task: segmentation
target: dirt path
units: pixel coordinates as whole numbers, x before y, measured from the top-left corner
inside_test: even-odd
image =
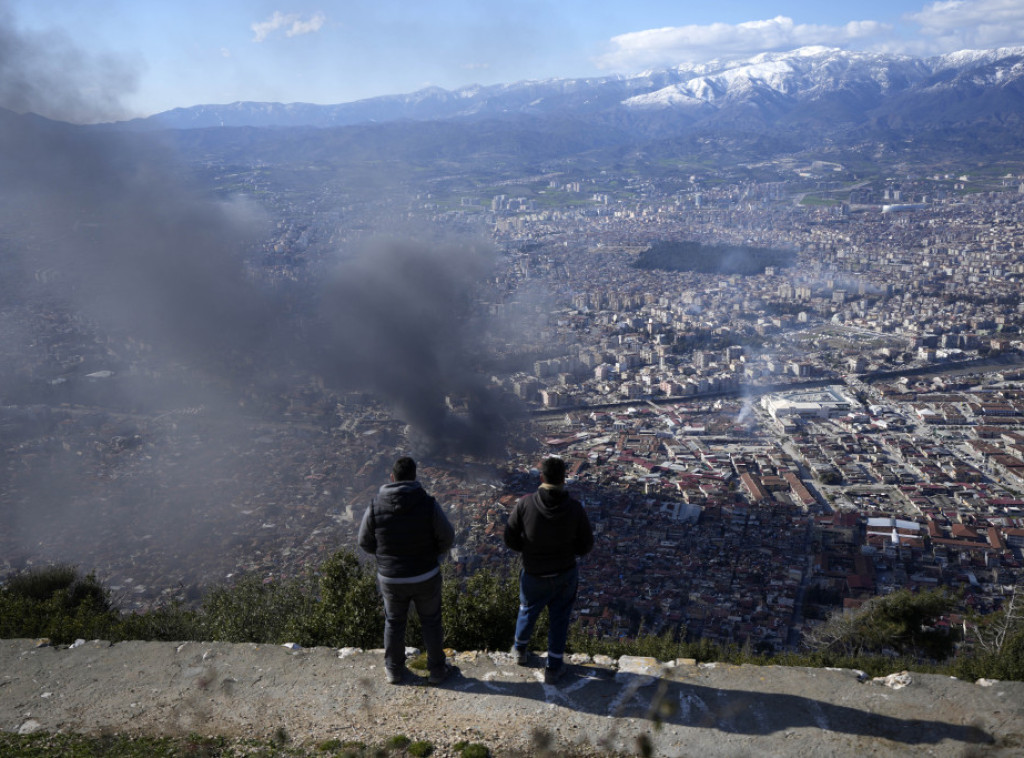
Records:
[[[433,742],[443,757],[459,739],[486,745],[496,754],[536,754],[538,739],[563,748],[584,746],[591,755],[611,750],[634,755],[640,737],[650,738],[656,756],[907,756],[1020,755],[1024,749],[1024,682],[971,684],[947,677],[912,674],[908,680],[868,681],[849,670],[713,665],[660,665],[648,658],[574,664],[556,687],[543,684],[540,668],[517,667],[506,653],[455,655],[458,671],[441,687],[427,687],[420,681],[395,687],[384,682],[381,651],[291,650],[283,647],[225,643],[93,642],[73,648],[36,647],[32,640],[0,640],[0,730],[165,735],[191,734],[267,738],[282,730],[296,743],[334,739],[376,742],[400,734]]]

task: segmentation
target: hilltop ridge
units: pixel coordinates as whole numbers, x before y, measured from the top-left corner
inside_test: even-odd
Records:
[[[862,127],[879,122],[938,126],[989,118],[1019,120],[1021,113],[1021,83],[1024,79],[1024,47],[970,50],[928,58],[857,52],[817,46],[782,52],[766,52],[748,58],[734,57],[635,74],[585,78],[563,78],[466,87],[451,91],[437,87],[337,104],[239,102],[181,107],[121,124],[137,129],[205,129],[221,127],[325,128],[407,121],[470,120],[522,117],[545,119],[576,118],[609,118],[616,128],[645,131],[654,111],[668,115],[668,121],[657,120],[657,133],[712,127],[717,130],[790,128],[801,124],[831,131],[836,122]]]
[[[656,756],[819,755],[843,756],[962,755],[1018,756],[1024,745],[1024,682],[966,682],[944,676],[907,673],[872,680],[853,670],[741,666],[632,658],[612,659],[577,657],[558,686],[544,685],[540,667],[517,667],[508,653],[452,653],[457,670],[440,688],[415,682],[397,687],[384,683],[381,651],[204,642],[89,642],[71,648],[37,647],[33,640],[0,640],[0,729],[25,734],[42,731],[89,734],[184,735],[192,734],[260,738],[285,733],[294,744],[312,744],[329,739],[381,742],[399,733],[435,744],[437,756],[455,755],[451,747],[460,740],[486,745],[494,755],[537,754],[542,743],[558,754],[594,755],[637,754],[639,738],[647,738]]]

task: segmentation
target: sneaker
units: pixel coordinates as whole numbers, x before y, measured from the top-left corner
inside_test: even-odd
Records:
[[[402,684],[405,680],[407,672],[407,669],[403,667],[402,669],[386,669],[386,678],[389,683],[395,685]]]
[[[520,666],[527,666],[529,659],[529,652],[527,648],[521,648],[517,645],[513,645],[511,652],[515,659],[516,664]]]
[[[451,672],[451,667],[446,663],[442,669],[431,672],[428,678],[429,685],[440,685],[446,680]]]
[[[545,667],[544,674],[544,683],[552,685],[558,682],[561,678],[564,672],[565,668],[564,666],[560,666],[556,667]]]

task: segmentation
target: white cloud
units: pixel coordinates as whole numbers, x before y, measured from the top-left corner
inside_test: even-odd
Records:
[[[927,5],[920,11],[906,16],[907,20],[920,25],[920,34],[927,38],[926,44],[935,52],[947,52],[967,48],[989,48],[1024,44],[1024,4],[1017,0],[948,0]]]
[[[317,13],[312,16],[307,20],[296,19],[291,26],[286,32],[286,36],[291,37],[302,35],[318,31],[322,28],[326,20],[325,14]]]
[[[251,26],[254,35],[253,42],[262,42],[274,31],[278,30],[288,23],[288,17],[276,10],[273,15],[268,20],[261,22],[254,22]]]
[[[778,16],[771,19],[732,24],[721,23],[660,28],[619,35],[610,40],[610,50],[597,60],[598,67],[615,70],[636,70],[649,67],[667,66],[687,62],[699,62],[726,56],[751,55],[770,50],[786,50],[809,45],[826,45],[841,46],[852,41],[884,36],[890,31],[890,26],[874,21],[854,21],[841,26],[797,24],[789,17]]]
[[[314,14],[305,20],[298,14],[284,14],[276,10],[269,19],[261,22],[255,22],[250,26],[254,33],[253,42],[264,42],[272,33],[283,30],[287,37],[293,37],[319,31],[326,21],[326,16],[321,13]]]

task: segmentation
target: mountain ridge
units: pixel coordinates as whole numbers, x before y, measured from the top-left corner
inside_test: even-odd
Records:
[[[947,120],[961,110],[951,106],[958,101],[986,96],[988,101],[1000,100],[997,111],[1022,115],[1020,92],[1024,90],[1024,47],[966,50],[931,58],[852,52],[818,46],[781,53],[764,53],[744,59],[732,58],[629,75],[520,81],[512,84],[472,85],[454,90],[431,87],[408,94],[383,96],[333,105],[239,101],[222,105],[209,104],[180,108],[118,124],[122,128],[188,129],[222,127],[310,127],[323,128],[402,121],[499,118],[512,116],[559,117],[593,117],[633,111],[666,110],[699,123],[703,119],[726,122],[738,108],[763,112],[767,126],[773,123],[770,115],[787,117],[797,110],[833,112],[835,100],[852,100],[858,108],[874,110],[876,116],[907,112],[924,122]],[[848,110],[844,116],[856,123],[855,113]]]

